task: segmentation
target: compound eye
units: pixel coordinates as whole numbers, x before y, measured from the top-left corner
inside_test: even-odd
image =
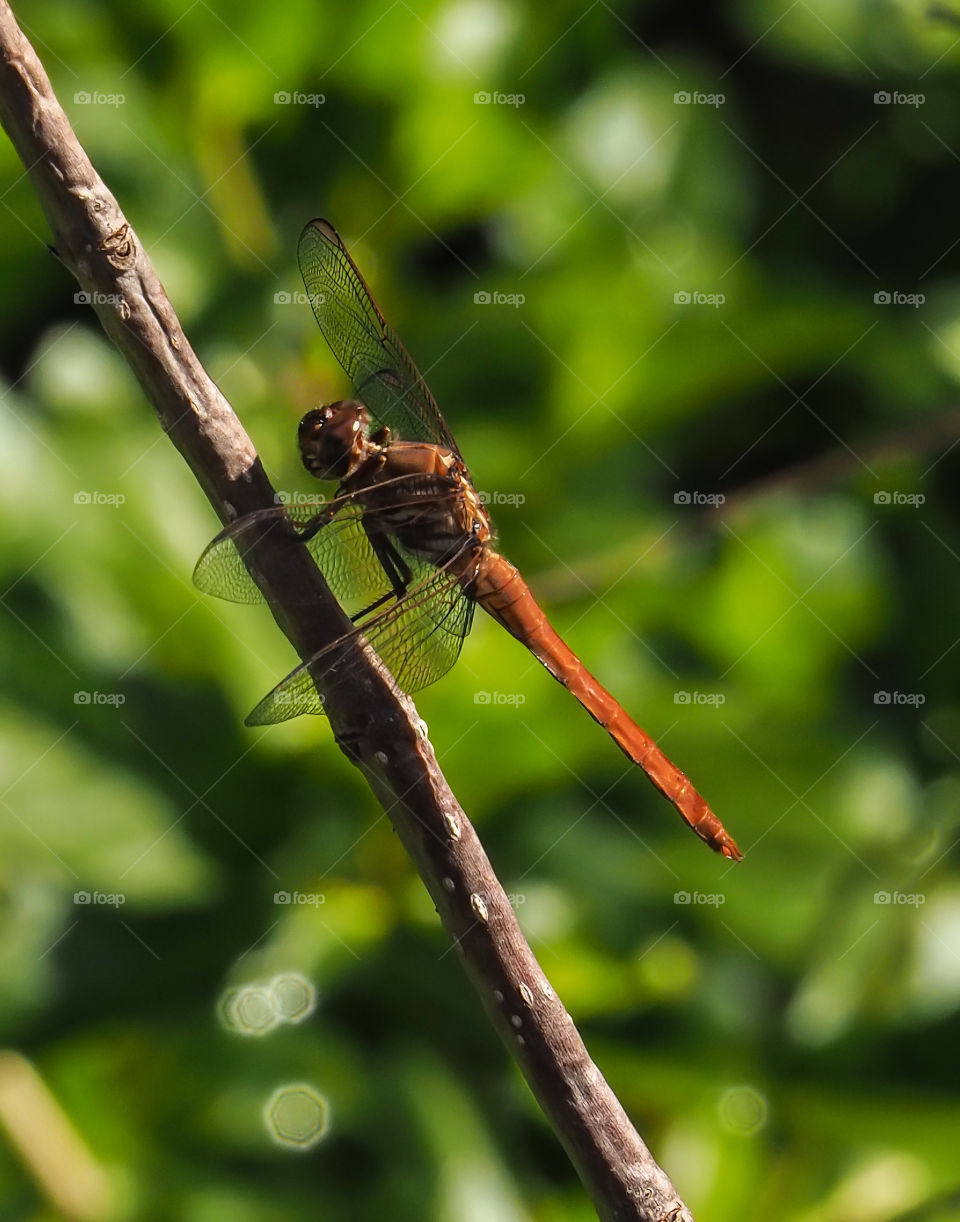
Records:
[[[303,464],[310,473],[322,480],[342,480],[348,476],[361,459],[366,442],[369,416],[364,406],[355,400],[342,401],[309,411],[300,422],[298,437]]]

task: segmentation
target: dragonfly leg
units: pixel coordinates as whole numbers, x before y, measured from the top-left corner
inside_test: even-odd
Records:
[[[293,522],[298,541],[306,542],[313,538],[323,527],[330,524],[333,520],[335,509],[329,507],[319,511],[305,523]]]
[[[351,622],[356,623],[375,611],[388,602],[395,601],[397,596],[394,591],[390,591],[366,607],[350,616]]]
[[[412,579],[412,573],[400,554],[387,536],[368,530],[367,537],[391,585],[390,591],[350,617],[353,622],[357,622],[390,601],[397,601],[405,594]]]

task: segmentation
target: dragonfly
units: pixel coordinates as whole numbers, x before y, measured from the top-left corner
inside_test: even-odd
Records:
[[[402,691],[417,692],[439,679],[456,661],[478,605],[528,649],[606,731],[632,762],[639,766],[698,836],[723,856],[737,862],[743,854],[692,783],[600,683],[553,628],[518,570],[494,548],[493,524],[454,439],[416,365],[385,320],[371,292],[334,227],[323,218],[307,223],[299,239],[298,261],[314,316],[329,346],[353,384],[356,396],[309,410],[298,425],[301,461],[312,476],[337,483],[336,495],[315,505],[283,504],[237,518],[208,545],[195,567],[194,582],[203,591],[238,603],[264,600],[243,559],[248,544],[274,529],[309,552],[354,625],[353,633],[371,645]],[[245,720],[248,725],[274,724],[299,715],[323,713],[324,675],[342,666],[342,638],[299,665],[258,704]]]

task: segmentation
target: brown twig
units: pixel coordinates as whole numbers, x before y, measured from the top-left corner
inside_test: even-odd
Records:
[[[574,1024],[550,986],[524,938],[506,896],[471,825],[445,782],[411,701],[397,691],[368,648],[353,643],[349,680],[324,692],[326,708],[339,745],[366,776],[416,866],[497,1031],[521,1069],[590,1194],[600,1217],[611,1222],[692,1222],[692,1218],[588,1054]],[[31,176],[55,238],[55,251],[91,297],[105,331],[129,362],[166,431],[191,468],[223,522],[276,503],[251,442],[230,407],[200,365],[136,235],[79,144],[38,59],[4,0],[0,0],[0,119]],[[305,550],[270,537],[253,548],[248,560],[276,619],[303,659],[348,632],[350,624]]]

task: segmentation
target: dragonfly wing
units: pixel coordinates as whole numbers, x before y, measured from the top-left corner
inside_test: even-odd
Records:
[[[359,399],[365,404],[378,426],[388,426],[396,437],[442,444],[459,454],[457,447],[419,370],[381,314],[373,296],[334,228],[326,220],[316,219],[308,223],[300,236],[298,256],[301,272],[318,325],[332,351],[352,381]]]
[[[204,592],[235,602],[252,603],[263,601],[263,595],[246,568],[242,557],[252,543],[275,531],[307,548],[315,560],[330,588],[348,614],[357,613],[391,591],[390,582],[372,548],[363,526],[363,511],[355,498],[345,497],[330,502],[318,510],[316,506],[280,506],[246,515],[227,526],[207,547],[198,561],[193,574],[194,583]]]
[[[321,697],[310,671],[304,664],[292,672],[266,696],[258,704],[245,719],[245,725],[252,726],[276,724],[303,714],[325,714]]]
[[[413,591],[398,603],[398,613],[369,628],[364,628],[364,635],[387,667],[402,690],[413,693],[432,685],[454,665],[471,626],[475,603],[465,595],[458,581],[444,568],[433,572],[419,591]]]
[[[203,592],[237,603],[255,603],[264,601],[263,594],[250,575],[243,561],[243,554],[246,545],[270,530],[285,528],[285,514],[282,506],[246,515],[229,524],[209,543],[197,562],[193,574],[193,583]]]
[[[363,525],[364,512],[357,500],[350,500],[337,510],[333,519],[306,540],[305,546],[314,558],[332,592],[348,615],[352,617],[391,592],[391,583],[372,547]]]
[[[371,645],[393,676],[399,687],[410,693],[421,690],[439,679],[455,662],[471,625],[475,605],[446,567],[439,569],[430,569],[416,585],[390,607],[356,628],[355,632]],[[335,664],[332,659],[325,671],[325,659],[341,641],[335,643],[295,669],[262,700],[246,719],[247,726],[274,724],[305,713],[323,714],[325,710],[317,683],[323,686],[325,674],[331,673]]]

